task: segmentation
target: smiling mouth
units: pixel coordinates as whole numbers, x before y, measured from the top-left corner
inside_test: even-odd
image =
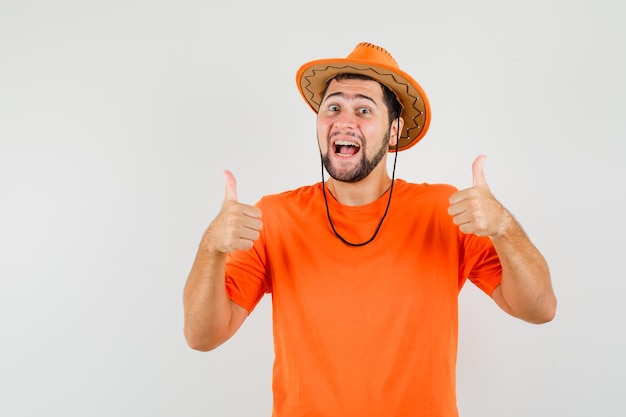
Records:
[[[352,156],[356,154],[360,151],[360,145],[355,142],[343,140],[335,141],[334,148],[335,154],[341,157],[348,157]]]

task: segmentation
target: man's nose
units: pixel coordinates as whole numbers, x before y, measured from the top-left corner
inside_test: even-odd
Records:
[[[350,112],[342,112],[336,119],[334,124],[336,127],[345,128],[349,128],[351,129],[355,127],[357,123],[357,116]]]

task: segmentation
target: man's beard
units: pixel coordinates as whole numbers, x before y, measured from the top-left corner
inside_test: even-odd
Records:
[[[368,176],[380,162],[387,153],[390,134],[388,131],[387,134],[381,142],[380,148],[374,156],[370,159],[367,159],[365,150],[363,147],[360,151],[361,155],[359,164],[350,171],[341,171],[333,167],[330,158],[331,152],[335,152],[329,142],[326,155],[322,155],[322,161],[325,168],[331,177],[338,181],[352,183],[359,182]]]

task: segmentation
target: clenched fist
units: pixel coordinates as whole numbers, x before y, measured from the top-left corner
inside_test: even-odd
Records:
[[[483,164],[486,158],[486,155],[481,155],[476,158],[472,165],[473,183],[472,187],[458,191],[451,196],[449,200],[450,205],[448,209],[448,214],[452,216],[453,223],[457,225],[463,233],[494,237],[504,234],[508,223],[511,217],[509,213],[495,198],[492,194],[486,181],[483,170]]]
[[[225,253],[237,250],[245,250],[249,249],[253,246],[253,242],[259,238],[260,229],[262,229],[261,210],[255,206],[239,203],[237,196],[237,185],[235,177],[229,170],[224,171],[225,179],[225,194],[223,203],[221,209],[216,218],[212,221],[204,235],[203,239],[208,247],[221,252]]]

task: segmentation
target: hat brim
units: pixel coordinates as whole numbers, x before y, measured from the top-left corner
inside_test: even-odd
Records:
[[[404,127],[398,143],[398,151],[406,150],[414,145],[422,139],[428,130],[431,115],[429,101],[421,86],[408,74],[398,68],[357,60],[336,58],[311,61],[301,66],[296,75],[297,86],[302,96],[314,112],[318,112],[322,99],[321,94],[325,87],[327,81],[338,74],[345,73],[353,73],[366,75],[378,81],[394,91],[403,107],[402,114],[404,121]],[[396,147],[389,147],[389,151],[395,151]]]

